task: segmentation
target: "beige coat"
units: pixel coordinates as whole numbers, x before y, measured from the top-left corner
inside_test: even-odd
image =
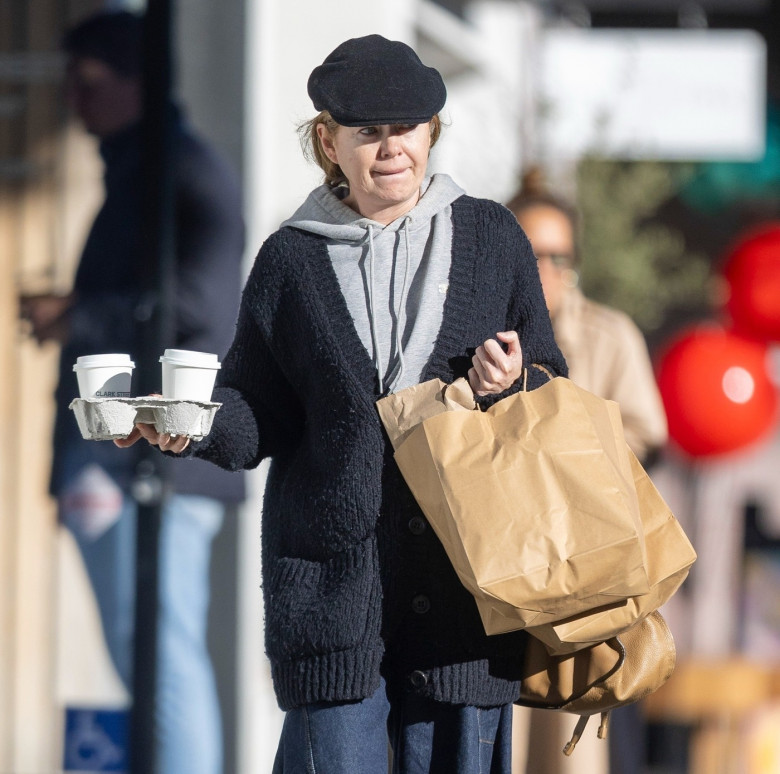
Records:
[[[567,291],[553,322],[556,340],[569,365],[569,375],[574,383],[603,398],[615,400],[620,406],[626,440],[639,459],[644,459],[649,451],[663,446],[667,439],[666,418],[644,337],[631,319],[622,312],[589,300],[576,287]]]

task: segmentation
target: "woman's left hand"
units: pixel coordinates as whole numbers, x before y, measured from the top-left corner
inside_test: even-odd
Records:
[[[495,334],[498,340],[490,339],[477,348],[472,360],[473,366],[468,373],[469,382],[475,394],[479,396],[501,393],[510,387],[522,373],[522,352],[517,331],[511,330]],[[506,345],[506,352],[499,342],[499,341]]]

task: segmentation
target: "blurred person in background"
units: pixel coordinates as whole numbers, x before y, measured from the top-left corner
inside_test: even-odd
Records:
[[[577,218],[575,209],[567,202],[545,190],[538,171],[534,170],[526,174],[521,190],[507,204],[530,240],[538,262],[539,272],[556,339],[569,365],[569,376],[576,384],[603,398],[616,401],[620,407],[626,441],[646,467],[667,441],[667,422],[644,336],[634,322],[623,312],[587,298],[579,287],[580,261],[577,246]]]
[[[578,221],[575,207],[545,189],[539,169],[532,169],[525,175],[521,189],[507,204],[530,240],[537,259],[540,277],[556,340],[565,356],[572,381],[590,392],[619,404],[626,442],[647,468],[667,441],[666,417],[644,337],[634,322],[623,312],[588,299],[578,287],[580,263],[577,246]],[[639,705],[633,704],[611,712],[609,746],[585,737],[571,760],[560,753],[571,731],[570,716],[541,710],[526,710],[531,716],[528,772],[586,771],[590,774],[609,771],[613,774],[639,774],[643,768],[644,737]]]
[[[110,445],[83,440],[68,404],[79,394],[72,366],[80,355],[116,352],[133,353],[140,350],[140,326],[135,324],[142,301],[142,207],[143,187],[141,125],[143,105],[142,76],[142,18],[126,12],[109,12],[90,17],[65,34],[68,101],[88,132],[98,139],[104,166],[105,198],[86,240],[70,294],[21,298],[20,309],[38,343],[53,341],[62,345],[56,407],[51,491],[58,501],[60,518],[77,539],[96,596],[108,650],[124,685],[132,686],[136,504],[130,492],[137,458]],[[211,546],[228,507],[244,498],[243,474],[221,471],[204,461],[190,460],[171,467],[173,493],[165,502],[161,516],[157,711],[159,771],[169,774],[219,774],[222,770],[222,736],[217,691],[206,639]],[[239,181],[223,160],[188,128],[176,106],[172,104],[176,263],[176,347],[223,354],[232,340],[240,293],[244,232]]]
[[[221,369],[214,399],[223,402],[208,436],[196,442],[157,433],[152,425],[140,425],[116,445],[131,446],[142,437],[166,451],[202,458],[229,469],[251,468],[271,457],[263,510],[262,555],[266,647],[279,706],[286,714],[273,773],[372,774],[387,771],[389,741],[397,774],[510,774],[511,706],[518,693],[525,631],[487,637],[476,606],[401,476],[375,404],[380,397],[430,379],[467,378],[484,408],[522,389],[524,365],[531,390],[549,381],[546,372],[565,376],[567,368],[554,340],[532,249],[511,213],[495,202],[470,197],[446,174],[427,175],[429,153],[438,136],[446,92],[440,72],[423,64],[409,45],[372,35],[343,42],[309,76],[308,91],[318,114],[300,129],[306,147],[323,171],[325,180],[262,246],[245,287],[235,339]]]

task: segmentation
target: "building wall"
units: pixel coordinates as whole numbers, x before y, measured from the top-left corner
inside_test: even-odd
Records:
[[[53,504],[47,495],[52,407],[57,351],[53,346],[39,347],[26,338],[17,320],[17,293],[67,289],[74,253],[97,197],[88,167],[80,166],[64,186],[63,173],[81,152],[81,141],[68,132],[60,94],[62,70],[54,49],[63,25],[96,5],[95,1],[7,0],[0,4],[0,294],[0,421],[4,430],[0,444],[0,751],[0,771],[22,774],[55,770],[58,759],[59,716],[57,712],[54,650],[58,552],[59,540]]]
[[[246,0],[221,0],[218,4],[201,0],[177,0],[174,6],[175,79],[177,92],[188,119],[231,163],[241,179],[245,180],[244,157],[244,83],[249,74],[244,72]],[[209,630],[209,647],[214,666],[220,700],[224,735],[224,774],[239,774],[242,770],[237,767],[240,722],[238,717],[240,697],[245,681],[238,668],[239,596],[242,584],[237,567],[239,525],[244,516],[242,508],[229,513],[212,546],[211,595]],[[262,642],[253,644],[262,653]]]

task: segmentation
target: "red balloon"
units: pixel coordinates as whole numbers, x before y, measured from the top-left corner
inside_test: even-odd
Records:
[[[713,456],[737,450],[761,438],[773,425],[777,416],[778,393],[768,374],[768,345],[712,325],[689,328],[675,338],[660,357],[657,367],[658,383],[667,415],[670,439],[691,457]]]
[[[734,331],[765,341],[780,341],[780,223],[774,222],[761,227],[739,242],[729,253],[724,262],[722,272],[729,290],[726,308],[732,320]]]

